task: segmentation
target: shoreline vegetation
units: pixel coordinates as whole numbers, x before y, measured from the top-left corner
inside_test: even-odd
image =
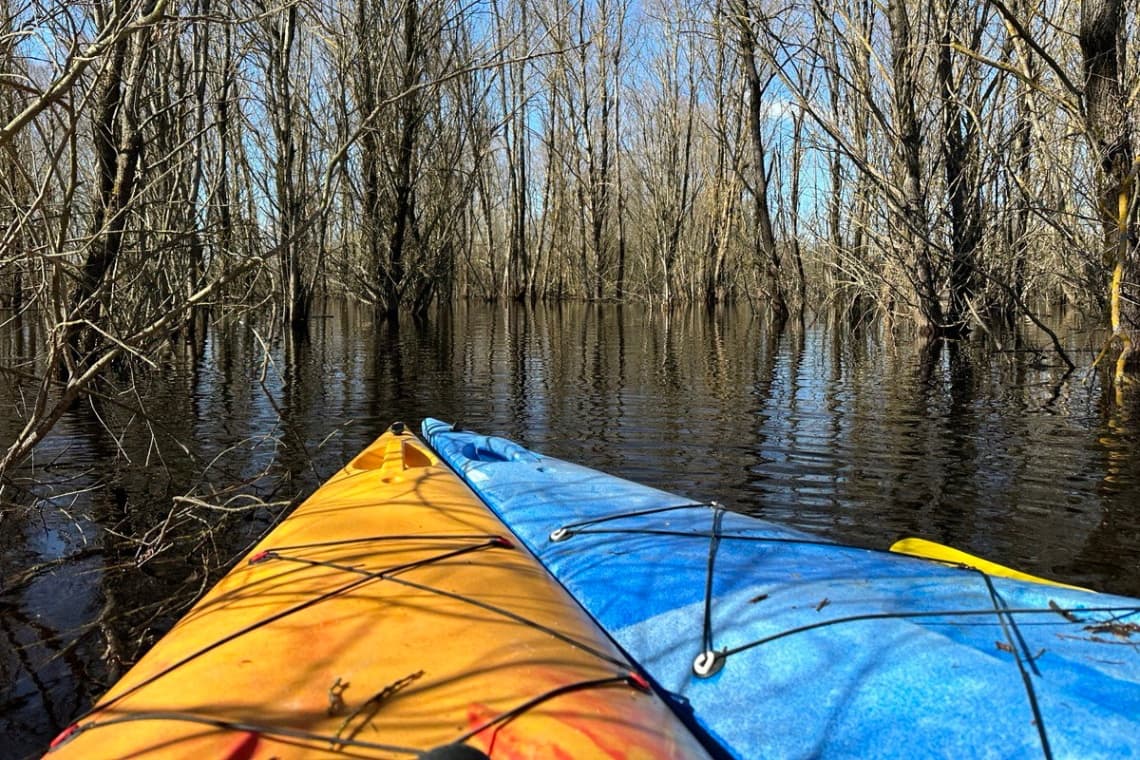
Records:
[[[147,363],[165,341],[196,343],[210,321],[268,309],[279,332],[303,336],[321,298],[347,296],[373,306],[380,319],[426,315],[433,304],[461,299],[626,301],[653,305],[746,302],[778,321],[838,303],[862,318],[885,318],[937,340],[1028,320],[1049,337],[1060,360],[1074,368],[1043,314],[1061,303],[1103,317],[1103,349],[1095,361],[1125,393],[1139,314],[1135,118],[1140,79],[1134,4],[1111,0],[1057,6],[974,0],[803,0],[777,5],[753,0],[483,0],[472,4],[443,0],[237,0],[131,0],[85,3],[3,0],[0,21],[0,301],[9,329],[36,320],[34,357],[0,365],[0,375],[22,389],[21,427],[0,451],[0,486],[74,404],[95,393],[112,366]]]

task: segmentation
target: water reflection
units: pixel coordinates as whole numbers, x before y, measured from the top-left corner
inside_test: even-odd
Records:
[[[253,320],[214,323],[196,345],[171,345],[151,372],[128,367],[107,386],[103,398],[72,409],[4,494],[0,555],[4,579],[0,600],[0,733],[11,736],[14,756],[34,754],[170,624],[243,548],[391,422],[436,416],[518,439],[528,446],[700,499],[708,499],[855,543],[883,547],[904,534],[928,537],[1062,580],[1125,593],[1140,594],[1140,401],[1119,405],[1097,376],[1064,378],[1065,367],[1024,346],[1045,345],[1040,335],[971,341],[947,344],[906,342],[883,327],[829,313],[778,328],[744,308],[652,310],[633,306],[568,304],[540,307],[457,305],[424,322],[380,322],[350,305],[330,304],[305,341],[270,339],[270,328]],[[0,361],[33,374],[42,326],[31,316],[0,328]],[[0,384],[0,446],[15,437],[29,388]],[[1072,329],[1067,340],[1075,355],[1091,361],[1096,338]]]
[[[1140,394],[1121,394],[1119,389],[1106,388],[1100,392],[1099,419],[1095,429],[1096,457],[1092,465],[1100,475],[1095,483],[1099,506],[1099,519],[1092,524],[1088,538],[1077,552],[1062,559],[1060,569],[1075,576],[1089,576],[1094,584],[1101,577],[1116,577],[1120,572],[1119,563],[1127,562],[1134,573],[1140,573],[1137,560],[1133,554],[1140,545],[1140,500],[1137,493],[1137,484],[1140,480],[1140,458],[1136,455],[1140,446]],[[1070,510],[1081,514],[1083,522],[1091,517],[1087,510],[1078,510],[1076,504],[1085,505],[1083,494],[1070,493]]]

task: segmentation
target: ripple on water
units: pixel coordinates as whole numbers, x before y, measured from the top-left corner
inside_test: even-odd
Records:
[[[83,686],[98,681],[105,644],[91,624],[110,599],[123,610],[144,610],[171,598],[193,598],[184,581],[199,558],[166,553],[167,570],[133,563],[134,552],[114,535],[144,536],[170,514],[174,497],[189,494],[220,500],[242,493],[284,501],[312,489],[395,419],[414,425],[427,416],[442,418],[693,498],[709,500],[856,544],[883,547],[904,534],[932,538],[1040,574],[1108,590],[1140,595],[1140,411],[1110,404],[1095,378],[1058,384],[1062,369],[1030,365],[1032,354],[999,353],[979,340],[932,349],[871,328],[852,332],[820,318],[778,332],[745,309],[659,311],[592,305],[537,307],[460,305],[422,324],[377,325],[369,312],[334,303],[307,344],[276,344],[266,354],[248,324],[215,325],[198,360],[187,352],[167,357],[161,372],[136,375],[138,393],[121,396],[124,405],[76,409],[43,444],[25,475],[38,481],[17,522],[6,516],[0,550],[3,576],[75,553],[84,546],[115,546],[115,560],[96,553],[38,576],[0,611],[15,649],[0,647],[0,734],[14,735],[18,755],[38,750],[88,697]],[[216,560],[235,554],[277,514],[263,509],[227,525],[215,544],[193,544],[189,519],[177,546],[198,546]],[[19,401],[8,386],[0,388],[0,437],[16,435]],[[136,641],[141,618],[123,612],[106,631]]]

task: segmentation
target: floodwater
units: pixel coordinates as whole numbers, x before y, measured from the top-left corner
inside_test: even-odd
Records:
[[[510,438],[553,455],[853,543],[880,548],[907,534],[931,538],[1044,576],[1112,592],[1140,595],[1140,387],[1117,396],[1089,366],[1099,348],[1097,333],[1052,318],[1080,369],[1071,375],[1034,331],[945,344],[915,342],[885,328],[822,315],[778,330],[747,309],[658,311],[646,307],[462,305],[436,314],[425,324],[374,324],[366,311],[331,303],[305,343],[275,340],[264,323],[235,321],[213,325],[196,351],[180,345],[154,359],[154,368],[122,367],[96,400],[71,411],[4,492],[0,510],[0,727],[1,756],[34,756],[176,620],[202,590],[284,512],[396,419],[415,425],[430,415]],[[35,367],[36,327],[28,322],[0,327],[0,365]],[[21,424],[18,410],[30,400],[29,389],[0,381],[0,445],[7,447]]]

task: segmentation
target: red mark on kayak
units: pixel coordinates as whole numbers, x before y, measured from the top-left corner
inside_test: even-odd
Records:
[[[228,752],[224,752],[221,756],[227,760],[248,760],[253,757],[260,739],[260,734],[253,732],[246,732]]]
[[[627,682],[632,686],[644,692],[650,692],[650,685],[647,679],[642,675],[636,672],[630,672],[626,678]]]
[[[71,739],[79,730],[79,724],[73,724],[68,727],[52,740],[49,746],[49,751],[55,749]]]

